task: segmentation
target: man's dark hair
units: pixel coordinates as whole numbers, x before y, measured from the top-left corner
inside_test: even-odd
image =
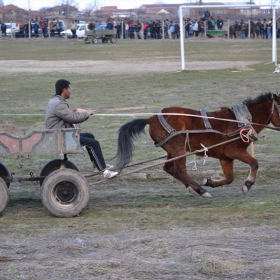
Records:
[[[69,88],[70,84],[70,82],[64,79],[61,79],[57,81],[55,85],[56,93],[56,95],[61,95],[63,91],[63,89],[68,88]]]

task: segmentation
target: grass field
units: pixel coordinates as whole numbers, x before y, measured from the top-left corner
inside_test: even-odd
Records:
[[[255,144],[255,155],[259,162],[260,168],[256,183],[245,198],[240,189],[248,175],[249,167],[237,162],[235,166],[235,180],[231,185],[209,190],[213,197],[209,199],[191,196],[181,183],[166,176],[160,165],[142,172],[155,176],[150,179],[117,179],[91,187],[91,200],[79,217],[67,219],[56,219],[43,209],[40,198],[40,186],[36,183],[13,183],[10,187],[10,202],[0,217],[0,279],[205,279],[280,279],[279,238],[279,177],[278,132],[266,130],[262,133],[263,139]],[[186,71],[180,71],[180,41],[156,41],[120,40],[115,44],[86,44],[77,40],[0,40],[0,98],[1,102],[0,123],[26,128],[44,120],[45,107],[54,90],[56,80],[63,78],[71,80],[72,95],[68,102],[72,108],[92,108],[98,113],[82,125],[82,130],[91,131],[101,143],[106,160],[113,165],[116,151],[118,127],[131,119],[164,107],[177,105],[210,110],[239,103],[249,97],[257,97],[260,93],[278,90],[279,74],[273,74],[275,66],[271,61],[271,40],[206,40],[202,39],[185,41]],[[5,158],[1,159],[12,173],[26,175],[30,172],[38,174],[43,166],[51,157],[31,157],[26,159]],[[155,148],[147,133],[137,140],[133,161],[140,161],[164,155],[163,149]],[[198,157],[196,172],[191,164],[188,168],[199,183],[207,175],[222,175],[217,161],[208,159],[204,166]],[[84,174],[92,170],[87,155],[70,156]],[[117,114],[114,116],[98,116],[102,114]]]

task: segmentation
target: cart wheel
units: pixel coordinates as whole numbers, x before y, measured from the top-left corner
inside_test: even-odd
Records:
[[[47,176],[54,171],[61,168],[65,168],[75,170],[79,172],[79,169],[72,161],[68,160],[62,160],[58,158],[56,159],[51,160],[45,164],[40,173],[40,176]],[[41,179],[40,182],[40,186],[42,186],[44,179]]]
[[[102,43],[108,43],[108,39],[106,38],[102,38]]]
[[[92,43],[97,44],[98,43],[98,39],[97,38],[93,38],[92,41]]]
[[[90,44],[90,41],[88,36],[87,35],[84,39],[84,43],[86,44]]]
[[[52,214],[57,217],[73,217],[78,215],[87,205],[90,197],[90,193],[87,180],[81,174],[74,170],[68,169],[60,169],[53,172],[47,176],[43,183],[41,190],[41,196],[42,202],[45,208]]]
[[[6,184],[4,180],[1,177],[0,179],[0,215],[3,212],[6,207],[8,203],[9,197],[8,189]]]
[[[6,179],[3,177],[11,177],[11,174],[6,166],[6,165],[1,162],[0,163],[0,177],[4,180]],[[11,186],[10,185],[9,181],[7,184],[6,182],[7,187]]]
[[[116,43],[117,42],[117,38],[113,37],[110,39],[111,44],[112,43]]]

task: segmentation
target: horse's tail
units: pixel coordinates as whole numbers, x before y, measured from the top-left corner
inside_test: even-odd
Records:
[[[143,132],[144,134],[144,129],[145,127],[148,123],[148,119],[136,119],[134,120],[129,122],[121,126],[118,132],[118,148],[116,156],[117,160],[115,167],[115,169],[121,169],[127,165],[128,165],[132,158],[133,154],[134,147],[133,140],[134,140]]]

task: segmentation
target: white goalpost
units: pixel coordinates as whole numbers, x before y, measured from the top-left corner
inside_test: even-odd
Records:
[[[272,32],[272,63],[275,62],[275,67],[275,72],[279,72],[276,70],[277,68],[277,51],[276,30],[276,5],[274,4],[269,4],[267,5],[215,5],[211,5],[189,6],[183,5],[179,7],[180,27],[180,31],[185,30],[185,28],[183,20],[183,9],[204,9],[202,8],[208,9],[212,8],[225,9],[250,9],[254,8],[257,9],[261,7],[271,7],[272,9],[272,19],[273,23]],[[181,32],[180,40],[181,52],[181,70],[185,70],[185,61],[184,44],[185,40],[184,35],[183,37],[184,32]]]

